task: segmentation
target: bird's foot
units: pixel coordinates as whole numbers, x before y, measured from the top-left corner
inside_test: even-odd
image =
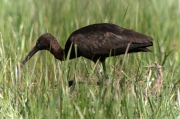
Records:
[[[69,80],[68,83],[69,88],[70,87],[74,84],[74,80]]]
[[[84,81],[80,81],[76,82],[75,80],[68,80],[68,86],[71,87],[71,86],[77,84],[75,83],[82,84],[87,83]]]

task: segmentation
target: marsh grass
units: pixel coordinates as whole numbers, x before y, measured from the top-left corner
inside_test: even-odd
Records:
[[[58,1],[54,0],[48,1],[23,0],[15,1],[1,0],[0,3],[0,118],[26,118],[31,119],[35,118],[50,119],[58,118],[65,119],[87,119],[91,118],[98,119],[129,118],[140,118],[144,119],[149,118],[158,119],[163,118],[179,118],[179,71],[180,73],[179,65],[180,61],[179,56],[179,40],[180,34],[179,23],[180,12],[178,0],[151,0],[147,1],[141,0],[127,1],[119,0],[101,0],[97,1],[95,0],[87,1],[75,0]],[[123,56],[107,58],[106,63],[107,72],[111,83],[108,89],[106,98],[104,98],[105,90],[103,86],[97,87],[96,82],[98,79],[94,63],[84,58],[80,58],[61,62],[57,60],[47,51],[41,51],[29,60],[23,70],[19,71],[17,67],[26,55],[35,44],[37,38],[43,33],[48,32],[57,37],[61,46],[64,46],[69,35],[75,30],[81,27],[94,23],[100,23],[105,22],[112,23],[150,35],[154,38],[154,46],[150,48],[153,53],[145,53],[129,54],[125,59],[124,65],[121,74],[118,95],[114,97],[114,90],[115,88],[113,84],[119,77]],[[158,92],[154,88],[157,82],[158,75],[156,68],[149,68],[155,63],[162,66],[163,81],[161,90]],[[68,80],[74,80],[77,84],[69,88],[68,85]],[[83,84],[78,84],[79,81],[84,82]]]

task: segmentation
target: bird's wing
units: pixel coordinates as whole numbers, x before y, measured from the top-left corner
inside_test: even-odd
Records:
[[[129,51],[130,49],[134,49],[139,47],[143,47],[152,46],[149,44],[152,44],[152,38],[150,37],[134,31],[132,30],[123,29],[117,34],[109,31],[105,32],[100,32],[102,31],[97,32],[82,34],[77,34],[71,37],[71,42],[72,40],[73,44],[76,44],[78,48],[83,54],[90,55],[108,55],[112,50],[116,50],[116,53],[120,54],[125,52],[126,49],[129,43],[131,43]]]

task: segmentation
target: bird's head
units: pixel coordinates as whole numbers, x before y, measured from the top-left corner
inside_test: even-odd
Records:
[[[61,51],[61,48],[60,48],[58,43],[55,37],[52,35],[48,33],[44,33],[46,34],[41,35],[36,42],[36,44],[28,54],[25,58],[21,64],[21,68],[36,52],[38,52],[40,50],[47,50],[51,52],[52,54],[56,55],[58,51]]]
[[[41,35],[36,42],[36,45],[34,47],[37,51],[40,50],[50,50],[52,45],[53,45],[53,42],[56,41],[55,37],[52,35],[48,33],[44,33],[46,34]]]

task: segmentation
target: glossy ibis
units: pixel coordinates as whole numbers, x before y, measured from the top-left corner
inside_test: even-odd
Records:
[[[96,63],[98,60],[102,62],[104,71],[105,73],[105,59],[110,56],[114,56],[124,54],[129,43],[131,43],[128,50],[128,53],[139,52],[150,52],[150,50],[146,48],[149,46],[153,46],[152,38],[151,37],[135,31],[128,29],[123,28],[114,24],[106,23],[102,23],[98,24],[94,24],[87,26],[86,26],[75,31],[70,35],[66,43],[65,48],[66,49],[62,49],[60,45],[58,43],[56,38],[52,35],[48,33],[46,33],[40,36],[37,41],[35,46],[33,48],[28,54],[23,61],[21,65],[21,69],[25,64],[37,51],[42,50],[47,50],[51,52],[54,56],[55,58],[60,60],[62,61],[66,59],[67,57],[68,52],[70,51],[70,55],[69,59],[71,59],[82,56]],[[70,50],[71,47],[71,52]]]

